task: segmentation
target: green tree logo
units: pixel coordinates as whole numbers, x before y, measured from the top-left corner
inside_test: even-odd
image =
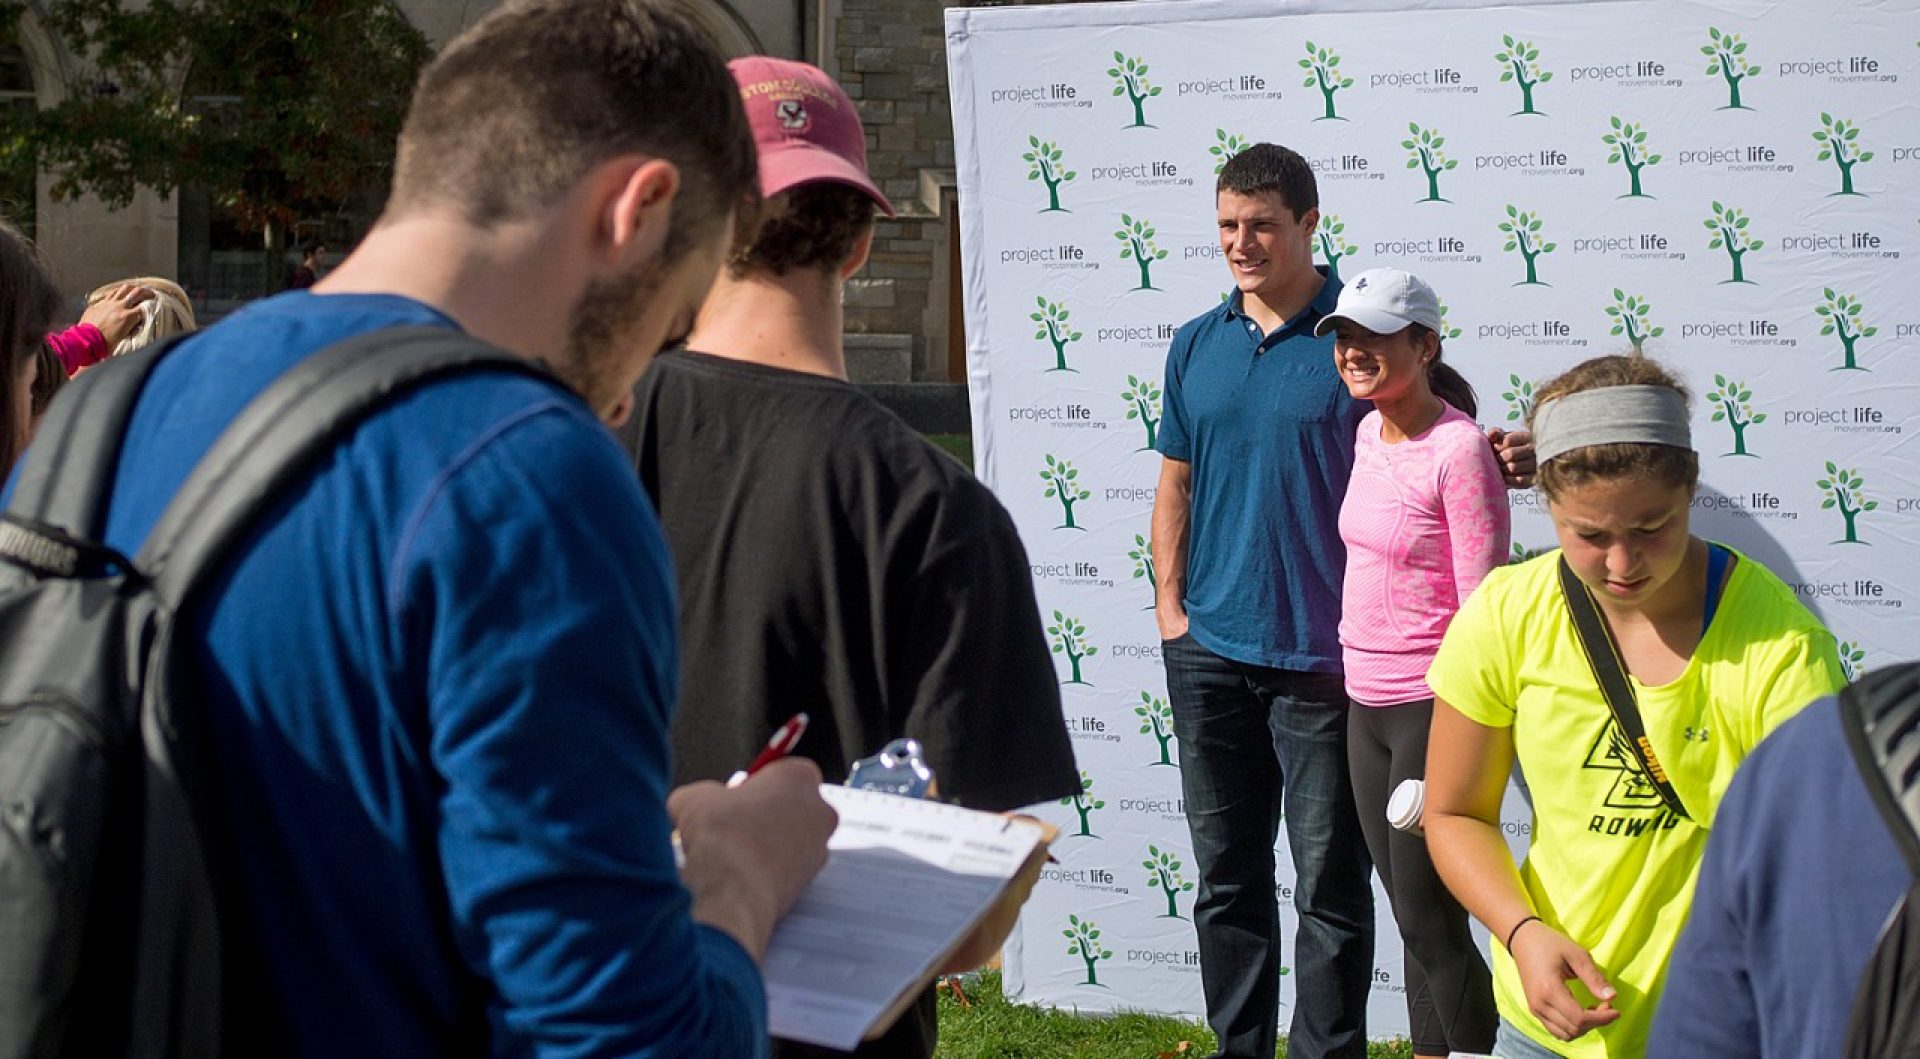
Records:
[[[1518,251],[1524,259],[1526,267],[1526,279],[1513,285],[1547,285],[1538,278],[1536,259],[1558,247],[1556,243],[1543,241],[1541,234],[1542,220],[1529,212],[1519,210],[1510,203],[1506,208],[1507,220],[1498,226],[1508,239],[1502,250],[1509,252]]]
[[[1616,116],[1610,118],[1611,131],[1602,136],[1602,140],[1610,149],[1608,164],[1622,164],[1630,175],[1630,191],[1620,197],[1653,197],[1645,194],[1642,188],[1641,171],[1647,167],[1658,164],[1663,157],[1657,153],[1648,153],[1647,132],[1635,123],[1625,122]]]
[[[1154,449],[1156,442],[1157,428],[1162,416],[1162,390],[1150,382],[1129,374],[1127,378],[1128,386],[1120,395],[1121,399],[1129,404],[1126,417],[1129,421],[1138,420],[1144,425],[1146,436],[1145,444],[1138,451],[1148,451]]]
[[[1216,143],[1209,147],[1209,153],[1217,159],[1212,170],[1216,176],[1220,173],[1227,161],[1250,146],[1249,141],[1237,134],[1229,134],[1223,129],[1216,129]]]
[[[1724,206],[1718,201],[1712,203],[1713,215],[1702,223],[1713,233],[1709,245],[1709,249],[1725,249],[1731,263],[1731,276],[1721,283],[1752,283],[1745,278],[1743,258],[1746,254],[1763,248],[1764,242],[1754,238],[1747,229],[1749,221],[1742,210]]]
[[[1614,322],[1609,334],[1613,336],[1625,336],[1631,345],[1633,354],[1642,355],[1647,340],[1664,335],[1664,327],[1649,325],[1650,302],[1636,295],[1628,295],[1619,287],[1612,290],[1614,303],[1606,308],[1605,312]]]
[[[1143,690],[1140,694],[1141,704],[1134,707],[1135,714],[1143,720],[1140,733],[1152,735],[1159,745],[1159,761],[1151,764],[1177,767],[1172,759],[1171,747],[1174,740],[1171,709],[1166,701],[1155,697]]]
[[[1500,396],[1509,403],[1506,420],[1524,423],[1529,420],[1534,404],[1535,387],[1532,382],[1524,380],[1516,374],[1510,374],[1509,381],[1510,388]]]
[[[1828,477],[1818,480],[1816,486],[1828,495],[1820,507],[1824,510],[1837,508],[1845,522],[1845,537],[1832,543],[1866,543],[1858,538],[1856,522],[1859,515],[1877,509],[1878,501],[1865,498],[1862,489],[1862,479],[1852,470],[1839,468],[1830,461],[1825,464]]]
[[[1115,232],[1115,237],[1124,245],[1119,258],[1135,261],[1139,270],[1140,284],[1133,290],[1159,290],[1151,284],[1151,267],[1153,262],[1165,259],[1169,251],[1157,249],[1153,241],[1156,231],[1145,219],[1136,219],[1124,212],[1121,217],[1123,227]]]
[[[1044,181],[1049,197],[1049,205],[1039,212],[1069,212],[1062,207],[1059,194],[1060,186],[1077,178],[1077,172],[1063,168],[1063,152],[1055,143],[1039,140],[1037,136],[1029,135],[1029,150],[1021,157],[1031,165],[1027,179]]]
[[[1834,118],[1824,111],[1821,115],[1822,128],[1812,133],[1812,138],[1821,145],[1817,158],[1822,161],[1832,160],[1840,170],[1841,188],[1828,197],[1843,195],[1865,196],[1854,188],[1853,171],[1856,166],[1872,160],[1874,153],[1870,150],[1864,150],[1858,142],[1860,127],[1848,121]]]
[[[1108,69],[1107,74],[1116,81],[1112,96],[1126,96],[1132,104],[1134,119],[1129,128],[1150,127],[1145,119],[1144,106],[1146,100],[1161,95],[1161,87],[1153,86],[1146,78],[1148,67],[1143,60],[1127,56],[1116,50],[1113,54],[1115,66]]]
[[[1034,339],[1048,341],[1053,348],[1056,359],[1055,367],[1048,371],[1077,371],[1068,365],[1065,353],[1068,344],[1083,337],[1081,332],[1069,326],[1070,313],[1063,303],[1050,302],[1043,295],[1036,298],[1038,311],[1028,315],[1038,326]]]
[[[1852,370],[1871,371],[1857,362],[1857,342],[1877,334],[1877,328],[1863,324],[1861,317],[1863,305],[1860,300],[1849,295],[1837,294],[1833,288],[1824,288],[1825,301],[1814,310],[1823,320],[1821,336],[1836,335],[1844,347],[1843,364],[1830,370]]]
[[[1053,611],[1054,623],[1047,627],[1047,631],[1053,642],[1052,653],[1065,655],[1070,665],[1071,677],[1062,684],[1092,685],[1082,677],[1082,663],[1086,659],[1097,655],[1099,649],[1086,640],[1086,627],[1075,619],[1064,616],[1060,610]]]
[[[1451,326],[1448,317],[1448,306],[1442,301],[1438,307],[1441,318],[1439,333],[1443,340],[1449,340],[1461,337],[1462,332],[1459,328]]]
[[[1401,141],[1401,146],[1411,153],[1405,168],[1423,170],[1427,181],[1427,195],[1420,202],[1449,202],[1440,194],[1439,179],[1440,173],[1457,168],[1458,160],[1448,159],[1441,149],[1447,141],[1436,130],[1424,129],[1417,123],[1410,122],[1408,126],[1411,138]]]
[[[1740,83],[1746,78],[1757,74],[1761,71],[1746,55],[1747,45],[1738,34],[1722,34],[1720,29],[1709,27],[1709,44],[1701,47],[1700,52],[1709,59],[1705,72],[1710,75],[1719,74],[1728,86],[1729,102],[1719,109],[1753,109],[1742,105]]]
[[[1070,914],[1069,919],[1070,927],[1062,932],[1069,941],[1068,954],[1080,957],[1086,965],[1087,978],[1080,984],[1099,986],[1097,975],[1097,961],[1111,959],[1114,954],[1099,943],[1101,932],[1090,918],[1085,920]]]
[[[1310,72],[1303,82],[1303,87],[1316,88],[1321,92],[1324,103],[1324,114],[1318,120],[1343,120],[1336,111],[1335,92],[1351,87],[1355,81],[1350,77],[1344,77],[1339,70],[1340,56],[1328,49],[1319,47],[1309,40],[1304,44],[1308,58],[1299,60],[1298,66]]]
[[[1327,266],[1329,280],[1337,280],[1339,276],[1338,261],[1354,254],[1356,250],[1342,237],[1346,226],[1337,215],[1322,213],[1315,231],[1315,243],[1317,251]]]
[[[1734,449],[1726,456],[1755,456],[1746,449],[1746,430],[1767,420],[1766,413],[1755,412],[1751,404],[1752,392],[1743,383],[1729,380],[1719,374],[1714,374],[1715,389],[1707,395],[1707,400],[1715,409],[1710,421],[1728,423],[1734,435]]]
[[[1151,541],[1143,535],[1134,534],[1134,546],[1127,554],[1134,564],[1133,579],[1146,579],[1149,590],[1149,603],[1140,609],[1153,611],[1157,597],[1157,577],[1152,550]]]
[[[1167,911],[1157,918],[1188,918],[1180,913],[1177,901],[1178,894],[1194,890],[1194,883],[1185,880],[1181,874],[1182,862],[1169,853],[1161,851],[1155,846],[1149,845],[1149,858],[1142,862],[1149,874],[1149,888],[1162,890],[1167,904]]]
[[[1535,557],[1536,551],[1528,549],[1523,543],[1513,542],[1510,546],[1510,551],[1507,565],[1519,565]]]
[[[1078,472],[1068,460],[1058,460],[1049,454],[1045,456],[1046,468],[1039,473],[1046,485],[1044,496],[1059,499],[1064,511],[1064,523],[1056,529],[1073,529],[1085,531],[1075,521],[1073,508],[1075,504],[1090,497],[1091,493],[1077,481]]]
[[[1849,683],[1858,681],[1865,674],[1864,661],[1866,653],[1862,647],[1847,641],[1839,641],[1838,650],[1843,674]]]
[[[1529,41],[1521,41],[1509,35],[1502,35],[1504,49],[1494,55],[1495,60],[1504,66],[1499,81],[1517,83],[1522,95],[1522,110],[1515,112],[1512,116],[1545,114],[1536,109],[1533,94],[1534,87],[1552,80],[1552,72],[1542,70],[1538,62],[1539,50]]]
[[[1101,837],[1090,830],[1091,813],[1105,807],[1104,801],[1097,798],[1093,792],[1094,783],[1089,774],[1083,769],[1080,773],[1080,789],[1068,797],[1060,800],[1062,806],[1070,806],[1078,813],[1079,825],[1077,837]]]

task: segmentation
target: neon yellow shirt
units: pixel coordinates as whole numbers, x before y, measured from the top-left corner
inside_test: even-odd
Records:
[[[1494,571],[1459,610],[1427,678],[1435,694],[1470,719],[1487,726],[1512,728],[1515,749],[1533,798],[1532,844],[1519,872],[1539,917],[1586,948],[1617,991],[1618,1019],[1569,1043],[1556,1040],[1530,1012],[1515,966],[1502,947],[1494,945],[1495,991],[1501,1015],[1545,1047],[1576,1057],[1641,1056],[1672,951],[1685,920],[1712,816],[1739,763],[1768,732],[1813,700],[1845,685],[1834,638],[1775,575],[1743,555],[1734,566],[1710,626],[1679,679],[1654,688],[1631,678],[1647,735],[1692,822],[1671,816],[1627,749],[1581,649],[1559,587],[1557,549],[1526,563]],[[1575,995],[1589,1005],[1594,1000],[1575,984]]]

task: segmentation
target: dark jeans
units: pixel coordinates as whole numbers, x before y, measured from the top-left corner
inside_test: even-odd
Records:
[[[1498,1023],[1490,972],[1472,938],[1467,914],[1439,878],[1423,837],[1393,829],[1384,814],[1391,792],[1407,779],[1423,778],[1433,706],[1431,698],[1382,708],[1354,705],[1349,723],[1349,759],[1360,818],[1371,856],[1389,895],[1404,945],[1404,973],[1414,1052],[1419,1055],[1443,1055],[1453,1052],[1486,1053],[1492,1050]]]
[[[1365,1007],[1370,986],[1374,926],[1370,863],[1352,797],[1346,750],[1348,705],[1340,675],[1279,670],[1219,658],[1188,635],[1163,645],[1168,689],[1180,751],[1182,787],[1199,880],[1194,911],[1208,1021],[1220,1040],[1219,1057],[1271,1059],[1276,1049],[1281,952],[1274,847],[1283,807],[1296,880],[1294,901],[1299,920],[1292,971],[1296,996],[1287,1052],[1292,1059],[1365,1058]]]

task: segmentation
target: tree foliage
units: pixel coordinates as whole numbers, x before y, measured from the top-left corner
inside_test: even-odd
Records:
[[[418,71],[430,54],[429,44],[389,0],[48,0],[41,20],[76,55],[61,104],[8,118],[0,140],[52,174],[59,198],[92,193],[115,207],[128,204],[141,186],[164,192],[186,186],[206,187],[220,206],[251,231],[283,230],[301,215],[334,209],[383,190],[390,178],[396,137]],[[23,4],[0,4],[0,17],[18,18]]]

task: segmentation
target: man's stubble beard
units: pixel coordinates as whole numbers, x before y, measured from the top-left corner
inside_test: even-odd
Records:
[[[569,316],[567,345],[561,363],[554,365],[555,373],[600,414],[610,407],[631,387],[635,364],[641,370],[658,350],[648,350],[642,358],[633,347],[637,325],[647,311],[648,302],[660,292],[667,271],[663,257],[637,263],[621,274],[592,280]]]

